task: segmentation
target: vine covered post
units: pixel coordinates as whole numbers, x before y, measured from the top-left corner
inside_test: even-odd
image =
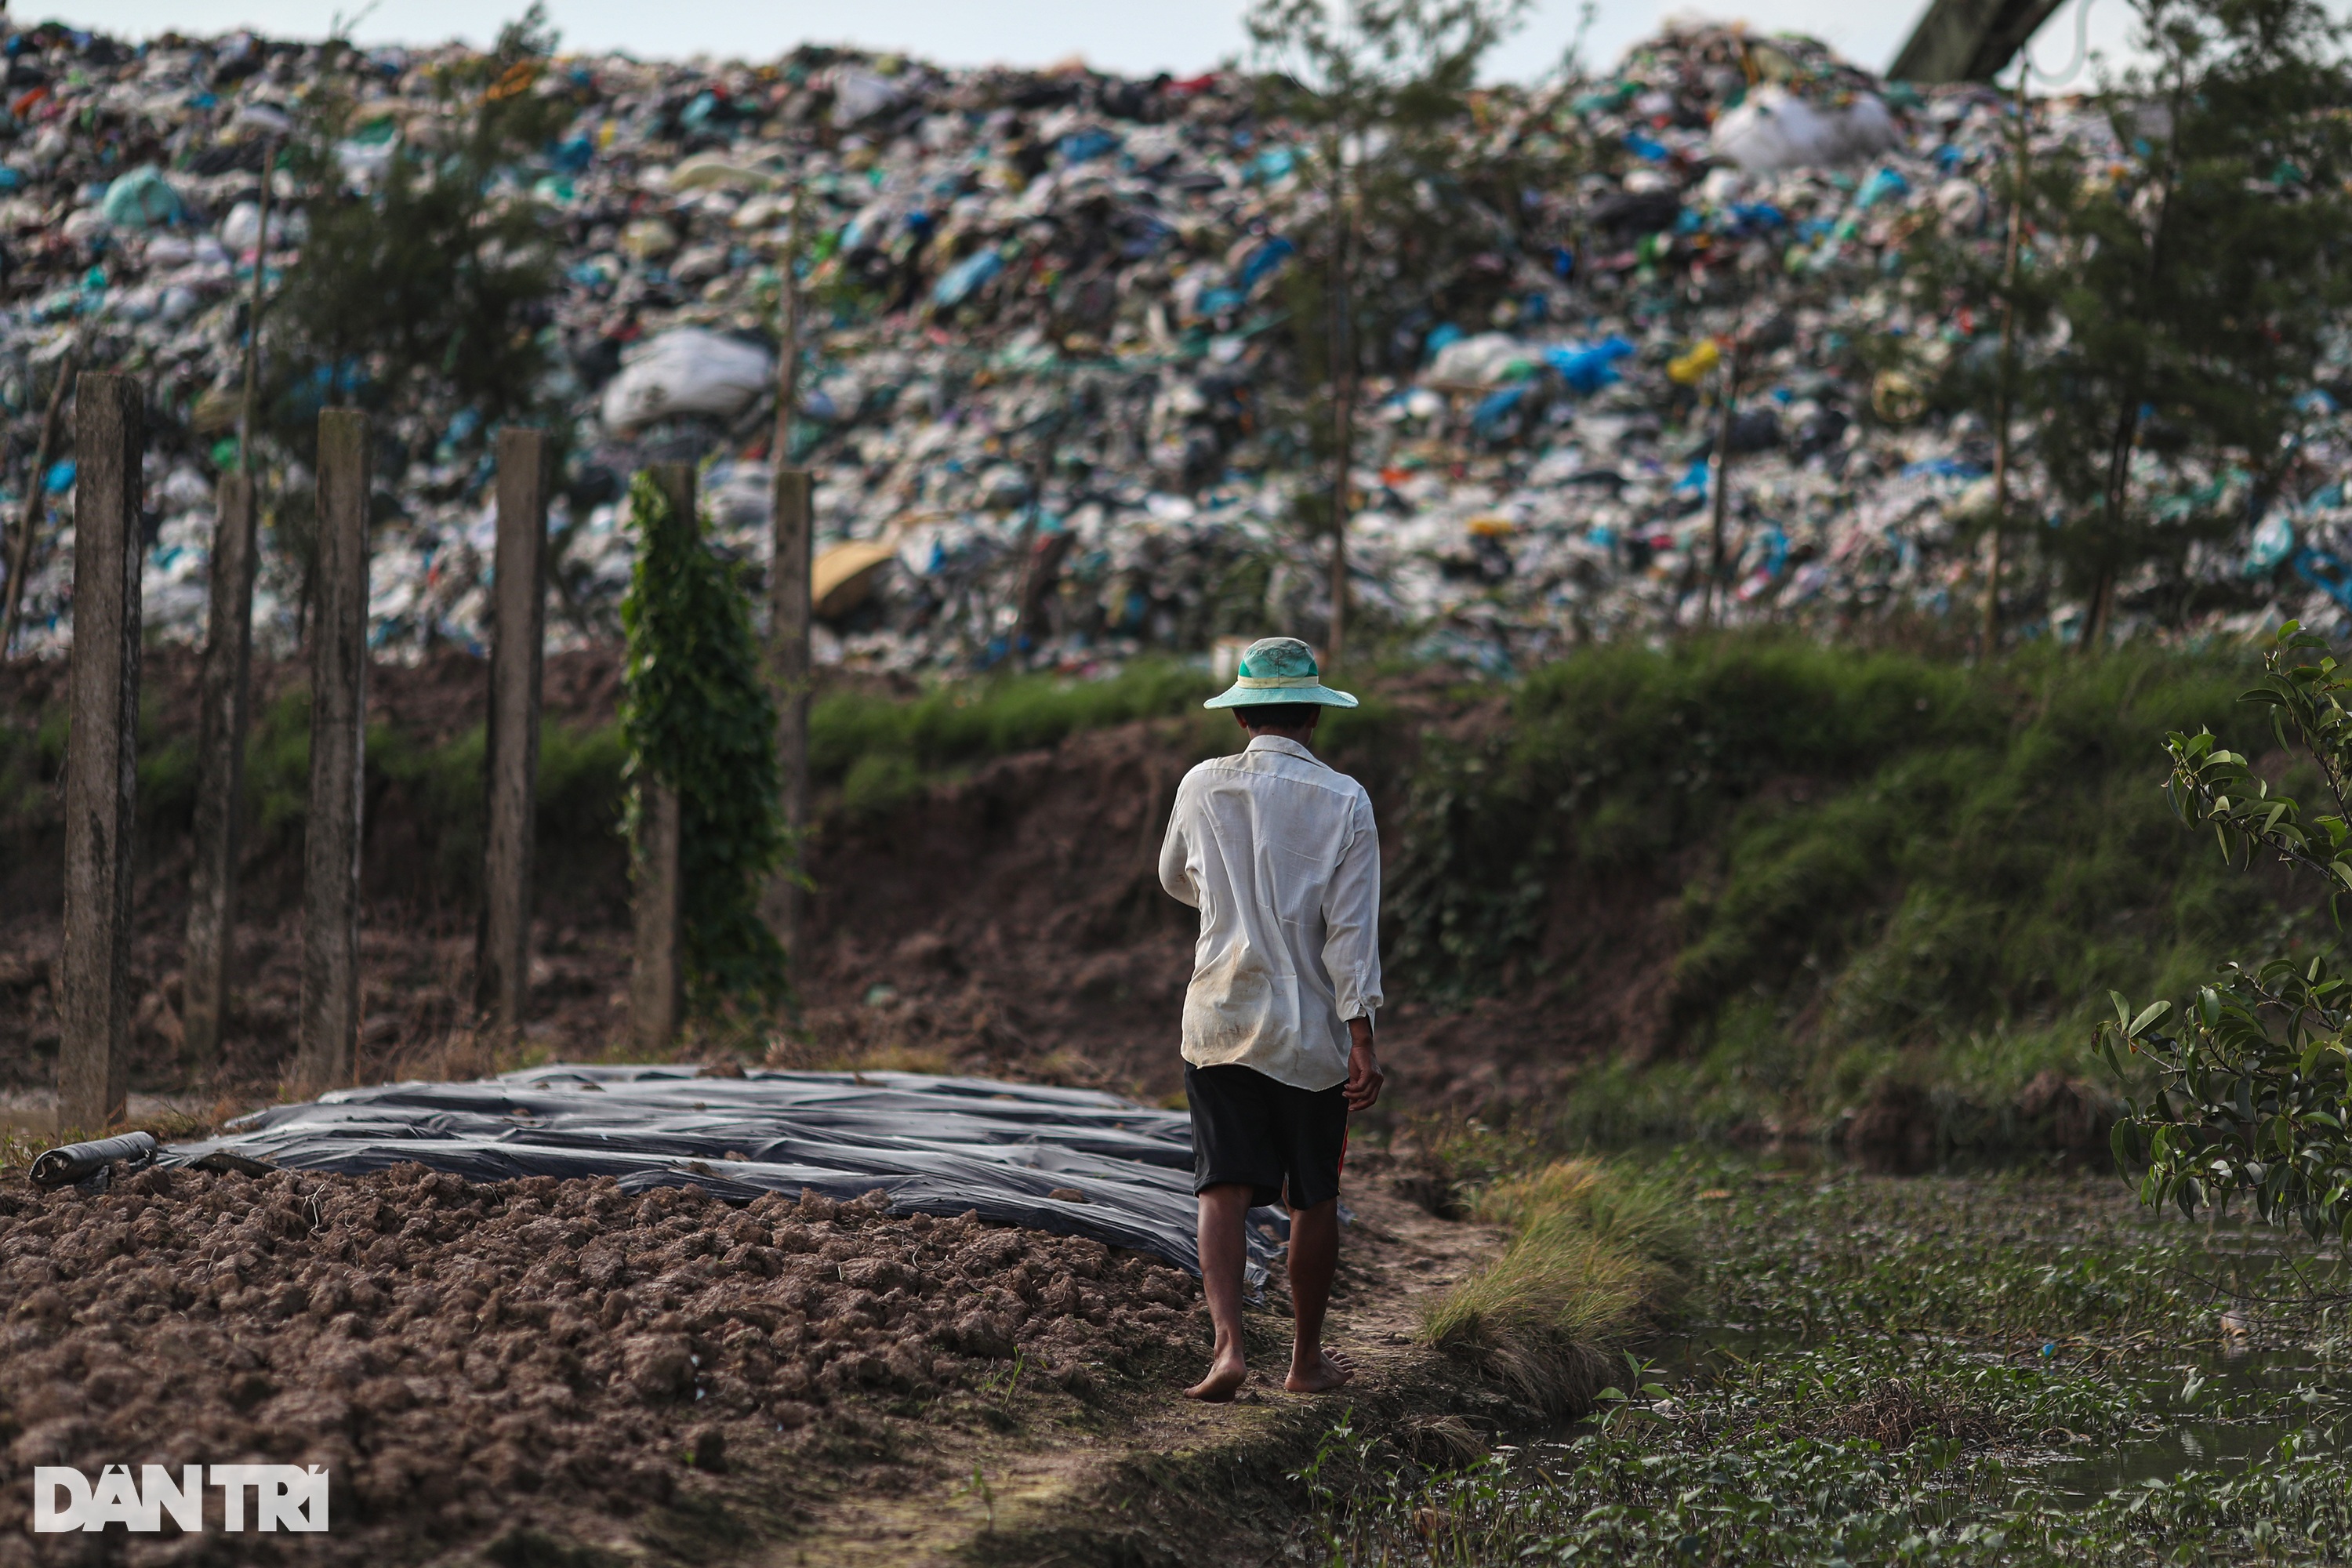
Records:
[[[192,1065],[204,1068],[217,1060],[232,971],[240,810],[249,689],[252,599],[256,574],[256,489],[248,468],[223,475],[216,491],[217,512],[210,567],[208,626],[199,694],[197,774],[184,965],[184,1055]]]
[[[76,538],[69,728],[66,763],[66,834],[58,1123],[59,1132],[94,1132],[121,1119],[126,1109],[132,874],[142,630],[141,512],[143,403],[139,383],[129,375],[93,373],[83,377],[77,401]]]
[[[499,434],[497,459],[497,532],[493,584],[494,626],[486,734],[486,824],[482,911],[477,943],[476,1006],[500,1037],[510,1037],[522,1026],[528,1001],[537,768],[541,695],[549,441],[543,431],[509,427]]]
[[[682,1020],[684,981],[681,944],[682,898],[680,802],[675,783],[639,764],[633,865],[635,937],[632,987],[632,1038],[639,1049],[657,1050],[670,1044]],[[667,525],[681,531],[680,542],[689,548],[698,542],[695,469],[688,464],[662,464],[647,469],[647,476],[667,505]],[[658,546],[646,519],[640,517],[640,559],[652,555]]]
[[[320,414],[318,430],[316,609],[311,631],[309,806],[305,826],[305,874],[299,1031],[295,1079],[297,1089],[311,1096],[352,1082],[355,1074],[362,995],[359,968],[359,917],[363,796],[368,559],[367,512],[372,482],[369,418],[355,409],[327,409]]]
[[[777,704],[752,623],[751,600],[736,569],[706,547],[698,534],[692,469],[670,465],[638,474],[629,496],[637,555],[620,615],[627,641],[620,717],[632,786],[628,814],[637,883],[632,1035],[642,1048],[657,1051],[669,1042],[685,1015],[757,1028],[764,1010],[787,995],[783,951],[761,906],[785,849],[777,763]]]

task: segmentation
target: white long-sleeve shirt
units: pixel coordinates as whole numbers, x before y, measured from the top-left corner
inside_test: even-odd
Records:
[[[1243,1064],[1279,1081],[1312,1091],[1330,1089],[1347,1079],[1349,1037],[1346,1019],[1370,1017],[1382,1002],[1378,942],[1379,849],[1370,801],[1361,784],[1323,764],[1304,746],[1282,737],[1257,735],[1240,754],[1204,762],[1190,771],[1177,792],[1160,858],[1160,879],[1168,893],[1202,912],[1194,968],[1182,1015],[1182,1057],[1196,1066]]]

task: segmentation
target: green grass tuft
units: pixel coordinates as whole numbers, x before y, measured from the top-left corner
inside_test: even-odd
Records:
[[[1693,1233],[1675,1193],[1662,1181],[1633,1176],[1587,1159],[1556,1163],[1531,1175],[1495,1185],[1484,1194],[1475,1207],[1479,1216],[1516,1231],[1505,1254],[1486,1271],[1454,1287],[1427,1315],[1423,1330],[1427,1343],[1466,1360],[1552,1419],[1585,1412],[1619,1366],[1615,1357],[1632,1333],[1671,1310],[1695,1258]]]

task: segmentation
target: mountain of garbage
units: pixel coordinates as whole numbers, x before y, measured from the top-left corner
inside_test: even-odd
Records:
[[[758,580],[768,547],[778,271],[795,200],[811,268],[795,460],[815,470],[820,660],[907,672],[1018,663],[1079,671],[1150,648],[1199,650],[1222,635],[1320,627],[1328,616],[1328,535],[1305,521],[1328,479],[1268,414],[1303,231],[1325,207],[1304,133],[1262,113],[1254,82],[1237,72],[1134,80],[1087,70],[946,69],[899,58],[808,47],[767,67],[562,56],[528,89],[569,95],[577,120],[512,182],[562,237],[562,282],[543,330],[561,351],[545,401],[571,420],[548,624],[557,647],[612,635],[632,561],[625,477],[648,459],[699,461],[711,539]],[[1735,328],[1751,342],[1731,446],[1727,618],[1846,622],[1886,614],[1975,614],[1992,444],[1981,420],[1936,413],[1900,371],[1873,370],[1862,346],[1894,332],[1958,353],[1989,341],[1994,322],[1916,318],[1895,278],[1921,230],[1991,232],[2009,105],[1990,87],[1886,84],[1810,40],[1685,23],[1630,53],[1606,78],[1478,94],[1461,137],[1584,146],[1587,170],[1496,222],[1478,316],[1422,321],[1403,369],[1361,384],[1349,536],[1354,600],[1428,653],[1503,671],[1584,638],[1652,635],[1698,616],[1711,516],[1711,366]],[[41,372],[71,349],[141,372],[154,388],[145,618],[156,636],[201,639],[215,465],[229,460],[249,269],[300,266],[300,192],[277,174],[284,220],[260,221],[263,151],[299,117],[323,49],[240,34],[131,45],[54,25],[8,34],[0,204],[6,249],[0,350],[15,523],[41,419]],[[379,465],[370,634],[382,658],[482,644],[491,531],[488,433],[473,409],[403,416],[407,465]],[[2300,492],[2270,501],[2235,545],[2192,550],[2190,571],[2243,592],[2189,632],[2337,620],[2352,592],[2327,547],[2345,521],[2332,397],[2315,389]],[[436,134],[435,50],[381,47],[362,56],[357,130],[336,152],[346,179],[365,183],[400,138]],[[18,651],[58,651],[70,637],[71,457],[38,474],[58,528],[32,563]],[[2028,635],[2075,636],[2083,621],[2026,552],[2011,584],[2011,625]],[[272,537],[256,614],[265,649],[296,641],[300,573]],[[2033,143],[2120,155],[2095,103],[2046,100],[2033,112]],[[1761,239],[1775,264],[1738,289],[1708,284],[1709,265]],[[2028,445],[2016,480],[2018,516],[2050,514]],[[2116,629],[2147,624],[2148,581],[2121,584]]]

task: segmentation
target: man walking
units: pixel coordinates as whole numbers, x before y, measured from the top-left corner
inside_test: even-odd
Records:
[[[1212,1368],[1186,1394],[1209,1402],[1233,1399],[1246,1378],[1241,1321],[1247,1210],[1282,1200],[1291,1212],[1288,1266],[1296,1340],[1285,1387],[1299,1394],[1328,1391],[1348,1381],[1352,1369],[1320,1345],[1338,1249],[1337,1203],[1349,1112],[1374,1105],[1383,1081],[1373,1049],[1372,1016],[1381,1002],[1378,944],[1379,849],[1370,803],[1361,784],[1323,764],[1309,748],[1324,707],[1356,707],[1356,698],[1323,686],[1311,649],[1295,638],[1263,638],[1245,650],[1234,686],[1205,705],[1232,710],[1250,738],[1243,752],[1193,767],[1178,790],[1160,863],[1163,888],[1202,915],[1182,1020],[1182,1050],[1193,1133],[1201,1270],[1216,1337]]]

